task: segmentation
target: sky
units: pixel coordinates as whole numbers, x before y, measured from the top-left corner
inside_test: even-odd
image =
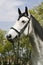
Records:
[[[29,7],[28,8],[28,9],[35,8],[33,7],[38,6],[42,1],[43,3],[43,0],[0,0],[0,29],[7,30],[14,24],[18,17],[18,8],[20,8],[22,12],[23,11],[25,10],[25,6]]]

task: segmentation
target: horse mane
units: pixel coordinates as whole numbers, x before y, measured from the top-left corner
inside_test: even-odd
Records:
[[[43,42],[43,29],[39,22],[37,21],[33,15],[31,15],[32,20],[32,24],[36,35],[38,35],[41,39]]]

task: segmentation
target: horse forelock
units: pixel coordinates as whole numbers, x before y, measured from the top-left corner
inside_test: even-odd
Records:
[[[23,17],[28,17],[26,13],[24,12],[25,13],[21,13],[18,18],[18,21],[21,17],[25,16]]]

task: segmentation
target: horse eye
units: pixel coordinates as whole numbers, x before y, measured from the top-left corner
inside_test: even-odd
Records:
[[[25,21],[22,21],[22,23],[25,23]]]

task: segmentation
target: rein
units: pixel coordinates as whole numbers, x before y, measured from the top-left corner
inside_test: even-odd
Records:
[[[20,32],[16,29],[12,27],[9,29],[11,29],[15,30],[18,34],[19,37],[23,32],[27,26],[30,20],[31,19],[27,17],[29,20],[26,25],[22,28]]]

